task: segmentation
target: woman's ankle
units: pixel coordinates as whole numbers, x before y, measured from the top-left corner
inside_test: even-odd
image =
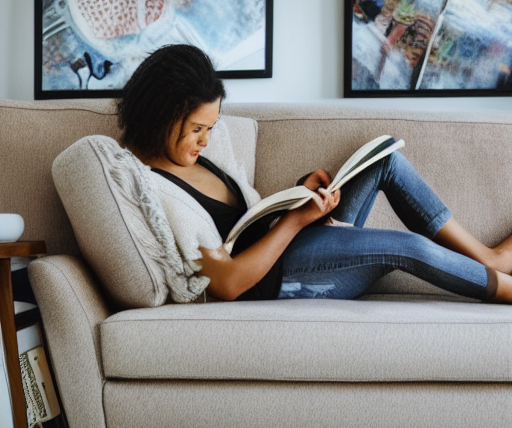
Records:
[[[494,297],[489,301],[499,303],[512,303],[512,276],[506,274],[499,271],[497,271],[497,288]]]
[[[497,270],[506,274],[512,274],[512,236],[511,236],[495,247],[492,248],[493,266],[489,266]]]

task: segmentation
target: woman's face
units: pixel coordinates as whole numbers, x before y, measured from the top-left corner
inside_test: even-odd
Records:
[[[199,106],[196,110],[191,113],[182,126],[180,122],[176,124],[171,133],[168,143],[167,155],[169,161],[176,165],[185,167],[194,165],[200,153],[208,144],[211,131],[219,117],[220,99],[210,103],[206,103]],[[178,134],[181,129],[181,135]]]

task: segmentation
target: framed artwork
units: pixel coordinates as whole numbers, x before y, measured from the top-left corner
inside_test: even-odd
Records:
[[[344,97],[436,96],[485,96],[512,95],[512,1],[508,0],[345,0]]]
[[[35,99],[116,97],[136,68],[150,53],[164,45],[179,43],[190,44],[200,48],[208,54],[221,78],[270,78],[272,72],[273,0],[56,0],[35,0]]]

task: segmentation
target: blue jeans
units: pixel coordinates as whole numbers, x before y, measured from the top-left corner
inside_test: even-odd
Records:
[[[469,297],[484,299],[492,297],[496,286],[496,273],[485,266],[467,257],[438,245],[431,240],[451,216],[451,212],[427,185],[403,155],[395,152],[356,176],[342,188],[340,204],[330,213],[332,217],[341,222],[351,223],[355,227],[340,227],[321,225],[311,225],[301,231],[287,248],[283,257],[283,284],[278,298],[319,298],[352,299],[360,295],[375,281],[392,271],[398,269],[416,276],[446,290]],[[411,232],[362,228],[365,222],[379,190],[383,191],[395,212]]]

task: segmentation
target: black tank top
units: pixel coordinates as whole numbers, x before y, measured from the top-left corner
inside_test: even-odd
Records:
[[[247,206],[240,188],[232,178],[203,156],[198,156],[197,163],[206,168],[222,180],[232,194],[236,197],[237,205],[234,207],[209,197],[202,193],[179,177],[169,172],[153,167],[152,171],[159,174],[172,182],[187,192],[210,214],[223,241],[226,239],[233,226],[247,210]],[[282,280],[282,258],[279,258],[267,274],[254,286],[239,296],[236,300],[267,300],[276,299],[280,291]],[[268,232],[270,224],[276,216],[267,216],[250,225],[239,237],[235,243],[231,256],[233,257],[252,245],[260,239]]]

